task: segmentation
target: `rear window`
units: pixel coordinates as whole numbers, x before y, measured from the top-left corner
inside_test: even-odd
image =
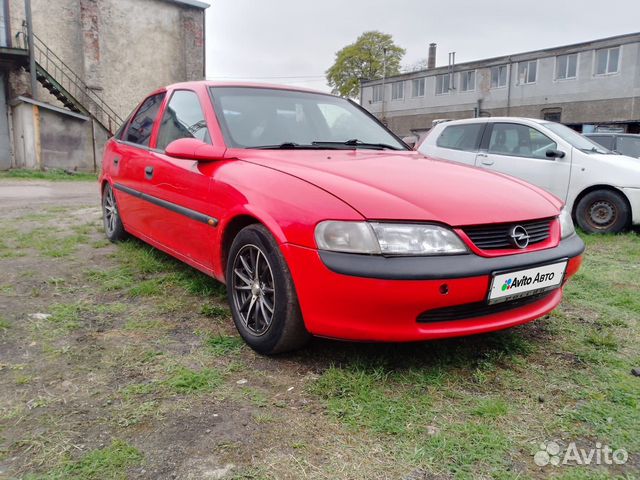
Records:
[[[481,123],[463,125],[454,125],[446,126],[436,141],[437,146],[451,149],[471,151],[477,151],[480,144],[482,134],[485,124]]]
[[[618,138],[617,146],[616,150],[620,153],[628,156],[640,158],[640,137],[630,137],[622,136]]]
[[[614,137],[609,135],[594,135],[592,136],[588,136],[589,139],[596,142],[602,146],[610,150],[614,150]]]

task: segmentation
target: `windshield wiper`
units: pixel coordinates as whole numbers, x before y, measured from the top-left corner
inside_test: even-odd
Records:
[[[300,144],[293,142],[284,142],[280,144],[273,145],[253,146],[248,148],[261,149],[283,149],[281,150],[290,149],[319,149],[319,147],[315,145],[311,144]]]
[[[608,152],[599,149],[596,147],[590,147],[592,148],[587,148],[579,149],[582,151],[586,153],[592,153],[605,154]]]
[[[397,150],[401,149],[388,144],[382,143],[372,143],[364,142],[354,138],[346,141],[341,142],[333,141],[315,141],[311,143],[314,145],[341,145],[358,148],[373,149],[380,150],[384,149]]]

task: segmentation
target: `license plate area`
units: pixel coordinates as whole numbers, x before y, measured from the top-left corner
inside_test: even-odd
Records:
[[[522,269],[508,271],[494,272],[492,278],[491,284],[487,298],[487,304],[494,304],[509,301],[543,293],[561,287],[568,262],[567,258],[554,263]]]

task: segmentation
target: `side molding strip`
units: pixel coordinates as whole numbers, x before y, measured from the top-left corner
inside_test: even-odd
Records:
[[[153,204],[174,212],[185,216],[191,219],[215,227],[219,224],[218,219],[173,203],[163,200],[128,187],[121,184],[116,183],[112,186],[118,190],[146,201]]]

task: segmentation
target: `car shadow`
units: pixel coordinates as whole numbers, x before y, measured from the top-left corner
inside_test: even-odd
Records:
[[[447,370],[463,369],[469,370],[507,362],[516,357],[529,357],[551,336],[546,327],[547,323],[545,319],[540,319],[532,323],[501,331],[478,335],[448,339],[408,343],[361,343],[315,338],[303,349],[293,353],[278,355],[277,359],[285,359],[298,364],[300,368],[320,372],[332,366],[343,368],[355,367],[360,368],[381,368],[387,371],[399,371],[429,368]]]

